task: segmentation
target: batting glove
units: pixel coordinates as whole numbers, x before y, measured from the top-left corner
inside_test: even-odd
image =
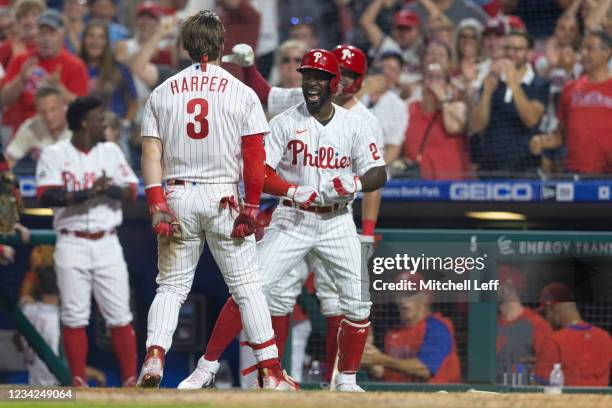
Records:
[[[259,206],[245,203],[236,219],[235,218],[233,229],[231,233],[231,238],[237,239],[238,238],[244,238],[254,233],[257,227],[257,216],[259,212]]]
[[[229,54],[222,57],[222,62],[227,62],[236,64],[242,67],[249,67],[254,64],[255,56],[253,49],[250,45],[242,43],[235,45],[232,49],[232,54]]]
[[[335,190],[339,196],[345,196],[352,195],[362,190],[362,184],[359,177],[360,176],[344,175],[332,177],[332,182]]]
[[[298,204],[304,209],[308,208],[309,206],[317,201],[318,195],[317,191],[313,188],[308,186],[304,186],[290,185],[292,186],[288,189],[286,197]]]
[[[162,187],[159,185],[144,188],[147,197],[149,213],[152,221],[152,227],[156,234],[161,236],[168,237],[180,233],[180,225],[175,214],[173,212],[167,205]]]

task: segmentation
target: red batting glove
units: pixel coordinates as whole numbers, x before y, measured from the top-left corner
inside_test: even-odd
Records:
[[[158,185],[145,188],[149,211],[152,221],[152,228],[157,235],[168,237],[180,233],[180,225],[175,215],[167,205],[162,187]]]
[[[238,238],[244,238],[254,233],[257,227],[257,216],[259,212],[259,206],[245,203],[240,212],[237,218],[235,219],[233,229],[231,233],[231,238],[237,239]]]
[[[300,186],[292,184],[287,191],[286,197],[287,197],[296,203],[300,205],[301,208],[306,209],[317,199],[318,195],[317,191],[313,188],[308,186]]]
[[[340,175],[342,176],[335,176],[332,180],[334,188],[336,192],[339,196],[346,196],[357,193],[362,190],[362,184],[359,176]]]

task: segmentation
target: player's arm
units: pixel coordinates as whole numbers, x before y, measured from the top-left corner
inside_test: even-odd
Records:
[[[369,367],[376,367],[381,366],[387,368],[393,369],[397,371],[424,379],[429,379],[431,375],[429,370],[425,364],[418,358],[403,359],[394,357],[384,353],[372,345],[366,345],[362,358],[362,366]],[[378,373],[381,378],[384,372],[381,373],[379,368]]]
[[[272,88],[271,86],[261,74],[254,63],[255,59],[254,51],[250,45],[242,43],[235,45],[232,49],[232,53],[223,57],[223,62],[228,62],[236,64],[242,67],[245,84],[253,89],[262,104],[267,104],[269,94]]]
[[[266,164],[265,173],[265,181],[263,191],[268,194],[283,198],[286,198],[298,204],[303,208],[308,208],[316,199],[318,195],[315,189],[308,186],[299,186],[288,182],[279,176],[273,168]]]
[[[145,192],[152,221],[152,226],[156,234],[163,236],[171,236],[180,232],[180,226],[175,215],[168,206],[166,201],[166,197],[161,184],[162,180],[162,156],[163,148],[160,139],[153,137],[143,137],[141,161],[141,169],[145,186]]]

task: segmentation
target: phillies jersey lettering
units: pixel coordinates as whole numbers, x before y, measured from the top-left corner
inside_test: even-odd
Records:
[[[128,164],[123,153],[116,144],[109,142],[98,143],[87,153],[79,150],[69,141],[60,141],[44,149],[37,164],[36,173],[37,190],[40,192],[49,187],[61,187],[70,192],[78,191],[91,188],[97,179],[104,175],[111,179],[111,184],[120,186],[137,185],[138,179]],[[96,197],[83,203],[67,207],[55,208],[53,224],[56,230],[66,229],[72,231],[86,231],[90,232],[107,231],[119,226],[122,222],[122,206],[120,201],[105,197]]]
[[[365,120],[352,112],[334,104],[335,113],[330,122],[324,126],[308,113],[305,102],[302,102],[272,119],[270,123],[271,133],[266,140],[266,163],[277,170],[278,175],[290,183],[310,186],[320,191],[334,176],[344,174],[355,174],[362,175],[374,167],[385,165],[377,146],[376,134],[372,130],[372,126]]]
[[[254,91],[219,66],[207,64],[205,73],[198,64],[194,64],[165,81],[152,92],[144,109],[141,134],[144,137],[152,137],[161,140],[163,150],[162,167],[164,180],[177,179],[202,183],[238,183],[240,176],[241,137],[256,134],[268,134],[269,127],[262,107]]]

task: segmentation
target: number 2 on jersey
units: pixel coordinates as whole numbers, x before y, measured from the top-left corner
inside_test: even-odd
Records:
[[[378,148],[375,143],[371,143],[369,146],[369,148],[372,154],[372,156],[374,160],[379,160],[380,158],[379,151],[378,153]]]
[[[202,98],[190,99],[187,105],[187,113],[192,114],[196,113],[194,120],[199,126],[199,131],[196,131],[196,123],[192,122],[187,123],[186,131],[188,136],[193,139],[202,139],[208,136],[209,128],[208,122],[206,118],[208,114],[208,101]],[[199,112],[196,114],[197,107],[199,107]]]

